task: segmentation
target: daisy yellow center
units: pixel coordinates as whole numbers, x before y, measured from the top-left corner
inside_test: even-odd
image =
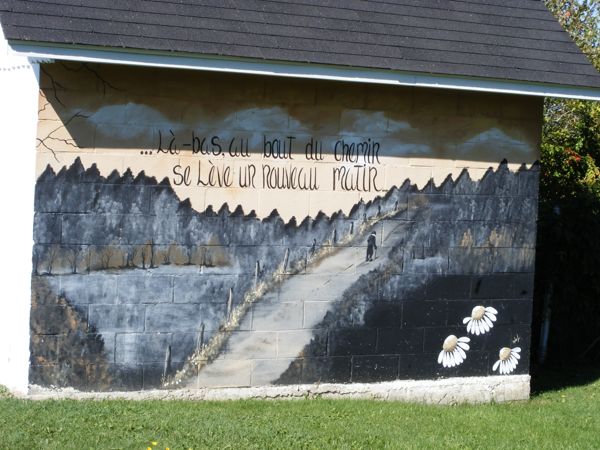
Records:
[[[455,350],[456,347],[458,342],[458,338],[453,335],[449,335],[445,340],[443,344],[443,350],[447,352],[451,352]]]
[[[472,311],[472,318],[475,320],[481,320],[483,317],[485,312],[485,308],[482,306],[476,306]]]
[[[499,355],[500,360],[504,361],[508,359],[511,354],[511,349],[507,347],[505,347],[500,350]]]

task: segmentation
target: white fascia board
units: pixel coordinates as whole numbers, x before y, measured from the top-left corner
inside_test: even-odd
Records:
[[[186,55],[171,53],[160,53],[91,47],[77,46],[66,47],[14,41],[10,43],[15,52],[32,58],[44,60],[60,60],[181,69],[187,69],[272,76],[342,81],[363,83],[450,89],[496,93],[591,100],[600,100],[600,89],[479,78],[403,72],[391,70],[380,70],[364,68],[292,63],[276,61],[210,57],[199,55]]]

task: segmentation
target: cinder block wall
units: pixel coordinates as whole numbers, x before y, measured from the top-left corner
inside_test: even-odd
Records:
[[[30,383],[94,390],[271,385],[323,382],[359,382],[483,375],[527,373],[537,204],[537,164],[542,104],[540,99],[475,93],[111,66],[54,63],[43,66],[40,95],[32,287]],[[458,350],[451,336],[470,338],[468,351]],[[473,316],[478,328],[468,329],[463,319]],[[493,370],[503,347],[506,360]],[[521,356],[516,366],[509,364],[516,354]],[[482,305],[487,319],[477,314]]]

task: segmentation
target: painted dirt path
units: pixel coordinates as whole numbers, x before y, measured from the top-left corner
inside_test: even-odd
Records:
[[[391,220],[380,223],[373,227],[378,232],[377,257],[371,262],[365,262],[366,247],[343,247],[314,266],[308,268],[306,273],[291,276],[282,282],[276,292],[270,292],[254,305],[242,320],[238,329],[232,333],[225,347],[216,359],[202,368],[197,378],[190,380],[190,387],[257,386],[270,384],[284,372],[314,336],[314,331],[322,321],[326,314],[342,296],[343,292],[361,276],[388,263],[388,253],[407,236],[404,222]]]

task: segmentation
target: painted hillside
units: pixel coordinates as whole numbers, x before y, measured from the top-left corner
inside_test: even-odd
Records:
[[[372,202],[356,204],[350,213],[291,219],[286,224],[275,211],[263,219],[240,207],[218,206],[200,212],[192,209],[189,201],[179,199],[168,182],[129,172],[102,177],[94,165],[86,170],[79,160],[55,173],[49,166],[36,183],[31,328],[31,382],[37,384],[105,390],[168,387],[236,386],[325,381],[371,381],[490,373],[500,347],[520,344],[527,348],[535,233],[537,166],[511,173],[503,163],[480,181],[472,181],[466,171],[455,181],[449,178],[439,188],[431,183],[419,190],[404,180]],[[472,340],[472,349],[463,365],[449,369],[436,362],[446,336],[466,334],[462,321],[479,304],[496,308],[498,320],[491,332]],[[377,239],[372,261],[366,261],[367,237],[374,231]],[[527,372],[526,361],[516,369]]]

